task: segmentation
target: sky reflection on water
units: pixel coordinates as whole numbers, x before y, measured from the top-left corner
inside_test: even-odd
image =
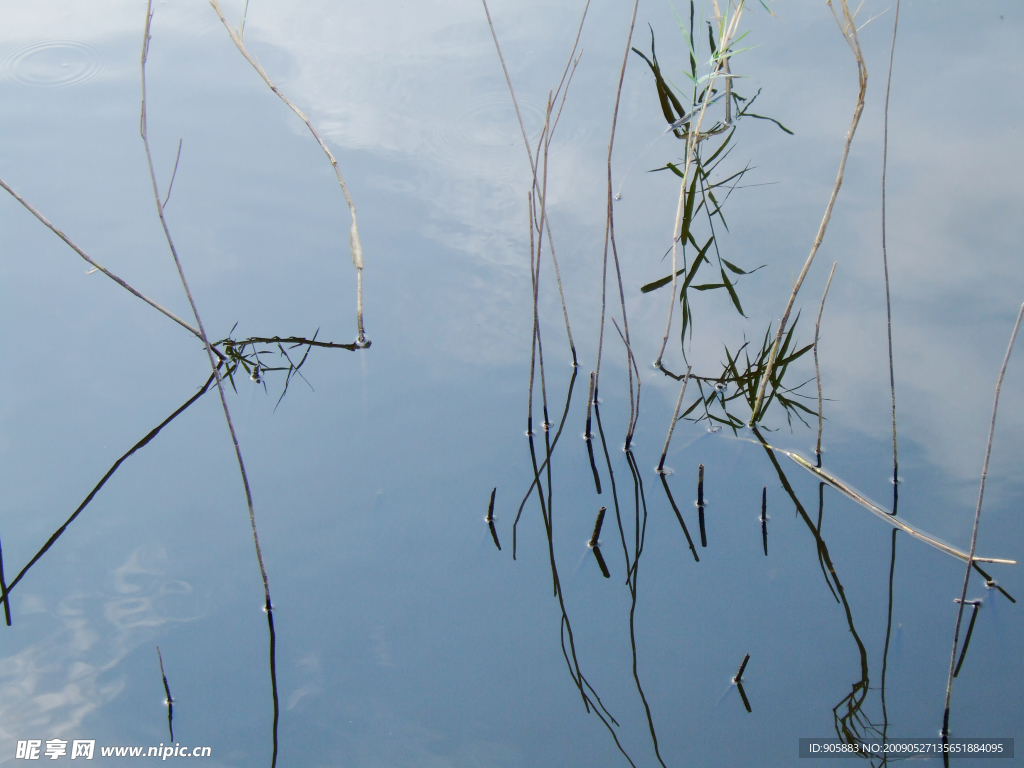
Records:
[[[245,41],[336,150],[361,215],[370,351],[315,350],[275,413],[280,378],[268,380],[269,394],[243,376],[230,402],[251,476],[277,621],[282,764],[416,766],[626,764],[598,720],[586,714],[563,662],[544,531],[535,503],[526,505],[513,563],[510,525],[534,474],[524,434],[531,320],[525,197],[530,175],[482,9],[471,3],[379,3],[341,8],[317,1],[299,6],[251,4]],[[679,386],[650,369],[663,331],[665,291],[642,297],[639,286],[662,276],[677,192],[667,174],[645,175],[637,164],[615,209],[628,309],[645,388],[635,447],[650,514],[637,606],[638,669],[667,765],[792,765],[799,737],[833,735],[833,709],[862,677],[861,641],[871,678],[863,710],[878,723],[892,533],[855,504],[826,488],[821,531],[854,622],[826,584],[815,539],[761,448],[684,422],[676,429],[667,479],[702,559],[695,563],[653,469]],[[205,397],[129,461],[11,596],[13,622],[0,649],[0,762],[25,738],[94,738],[105,744],[159,744],[168,733],[155,645],[160,645],[175,704],[175,737],[213,747],[213,765],[269,764],[270,705],[262,595],[234,459],[215,396]],[[967,546],[997,368],[1024,288],[1020,267],[1020,101],[1005,94],[1023,66],[1018,8],[903,2],[890,129],[890,247],[901,446],[900,514],[941,539]],[[212,10],[204,3],[157,4],[148,74],[150,134],[159,175],[166,181],[180,137],[183,155],[167,215],[211,336],[292,334],[348,342],[354,337],[346,211],[333,175],[312,139],[238,55]],[[1,522],[5,574],[16,573],[117,458],[201,385],[209,373],[195,339],[104,280],[7,196],[1,204],[6,347]],[[99,261],[184,318],[188,311],[154,215],[138,127],[138,61],[144,6],[121,1],[83,8],[57,1],[5,6],[0,43],[0,175]],[[620,723],[617,734],[638,766],[654,764],[647,721],[631,675],[625,561],[610,517],[601,538],[610,580],[585,549],[599,505],[583,440],[587,376],[596,348],[607,128],[629,7],[596,3],[582,39],[583,55],[554,148],[548,200],[581,366],[554,472],[556,551],[584,671]],[[762,109],[795,130],[792,138],[765,124],[742,125],[734,164],[757,167],[730,203],[726,258],[766,269],[745,281],[743,325],[715,295],[699,301],[691,360],[702,371],[717,366],[723,342],[757,334],[780,310],[822,214],[852,106],[856,74],[825,7],[795,2],[749,17],[755,49],[736,59]],[[884,13],[861,32],[872,80],[835,218],[801,299],[812,315],[832,261],[840,262],[821,328],[827,468],[882,504],[889,497],[888,394],[878,206],[882,101],[892,15]],[[949,556],[899,537],[887,677],[889,736],[929,736],[938,731],[961,566]],[[1015,736],[1022,712],[1019,608],[974,580],[968,596],[986,599],[953,698],[954,736]],[[572,41],[578,7],[493,3],[492,11],[531,132],[539,131],[547,92]],[[1007,370],[978,550],[1021,561],[1022,355]],[[649,72],[635,56],[627,72],[615,159],[617,174],[664,129]],[[632,485],[621,443],[628,415],[622,345],[609,337],[601,407],[618,484]],[[560,415],[571,372],[554,290],[541,296],[551,407]],[[643,49],[651,22],[665,70],[684,64],[671,7],[641,5],[635,44]],[[807,472],[778,460],[810,520],[817,523],[819,486]],[[771,443],[813,454],[813,430],[788,430],[777,413]],[[695,501],[697,464],[706,466],[707,548],[699,547]],[[1019,567],[992,566],[1010,595],[1024,594]],[[67,68],[32,56],[72,40]],[[744,654],[749,715],[730,680]],[[499,553],[483,520],[495,484]],[[644,156],[649,168],[679,151],[667,138]],[[767,486],[769,557],[761,551],[761,491]]]

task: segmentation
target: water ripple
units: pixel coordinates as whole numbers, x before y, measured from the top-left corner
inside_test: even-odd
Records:
[[[60,39],[31,42],[6,53],[0,60],[0,79],[32,87],[68,87],[92,81],[99,77],[105,68],[105,62],[100,47],[90,41],[70,39]]]

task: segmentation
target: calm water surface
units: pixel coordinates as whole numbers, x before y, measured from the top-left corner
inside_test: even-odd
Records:
[[[228,398],[249,472],[275,619],[281,766],[628,766],[601,720],[587,712],[563,659],[545,526],[535,495],[525,506],[512,561],[512,521],[535,474],[525,434],[532,320],[526,197],[531,175],[482,6],[474,3],[251,3],[244,40],[269,73],[319,128],[341,164],[357,206],[365,256],[366,350],[314,349],[275,410],[285,375],[239,376]],[[583,53],[551,151],[548,204],[580,365],[552,469],[553,545],[580,668],[618,724],[612,729],[636,766],[658,765],[640,681],[664,765],[794,765],[799,737],[835,736],[840,716],[861,736],[936,737],[940,726],[963,563],[911,538],[892,529],[779,453],[778,466],[748,437],[681,420],[673,438],[668,481],[700,558],[696,563],[655,471],[679,386],[654,369],[668,295],[638,288],[665,275],[678,187],[670,175],[644,172],[680,156],[682,143],[664,137],[625,176],[615,215],[625,297],[643,388],[634,448],[647,517],[630,645],[631,598],[605,463],[598,496],[582,436],[599,329],[608,130],[632,4],[594,2],[581,39]],[[262,587],[234,454],[216,394],[206,395],[129,460],[10,594],[12,627],[0,627],[0,762],[14,759],[18,739],[96,739],[99,745],[153,745],[169,742],[157,644],[174,700],[174,740],[213,748],[206,765],[269,765],[273,707]],[[889,246],[899,427],[900,517],[955,546],[968,549],[995,381],[1024,288],[1020,266],[1022,13],[1014,5],[902,2],[889,129]],[[330,167],[311,136],[244,61],[205,2],[157,3],[148,67],[150,141],[162,187],[183,145],[167,218],[210,337],[299,336],[351,343],[356,282],[347,250],[348,213]],[[211,373],[200,342],[96,272],[7,194],[0,201],[3,328],[0,537],[8,582],[72,513],[115,460],[195,393]],[[183,318],[192,318],[155,214],[139,127],[139,58],[145,3],[2,2],[0,33],[0,176],[96,260]],[[780,1],[744,17],[752,49],[734,58],[738,89],[796,133],[790,137],[764,121],[742,120],[726,170],[753,166],[727,206],[722,256],[757,273],[740,281],[744,319],[720,290],[696,296],[690,363],[714,375],[723,356],[779,316],[811,243],[830,191],[857,90],[853,60],[824,4]],[[869,78],[867,102],[831,227],[799,299],[798,338],[806,345],[831,263],[838,264],[821,327],[825,468],[886,508],[892,506],[890,414],[880,219],[882,117],[893,8],[868,0],[860,17]],[[967,597],[984,600],[953,693],[952,736],[1018,738],[1024,714],[1021,608],[973,577]],[[582,5],[493,2],[492,13],[532,140],[571,47]],[[1024,561],[1020,462],[1024,452],[1024,354],[1018,349],[1006,373],[978,542],[979,555]],[[600,405],[627,540],[634,535],[634,481],[622,445],[630,413],[625,348],[606,326]],[[634,55],[626,72],[613,167],[618,185],[631,161],[665,129],[649,69]],[[562,417],[573,369],[548,261],[538,304],[552,421]],[[664,72],[681,85],[686,50],[669,3],[639,3],[634,44],[647,52],[652,25]],[[815,433],[773,406],[764,422],[768,442],[813,457]],[[598,507],[610,507],[600,543],[612,577],[605,579],[587,546]],[[986,568],[1011,596],[1024,594],[1020,565]],[[695,505],[698,464],[705,465],[706,547],[700,546]],[[494,486],[498,552],[483,519]],[[793,383],[814,379],[810,354],[793,365]],[[745,654],[748,712],[732,678]],[[681,370],[677,319],[665,365]],[[759,520],[764,487],[769,521],[766,557]]]

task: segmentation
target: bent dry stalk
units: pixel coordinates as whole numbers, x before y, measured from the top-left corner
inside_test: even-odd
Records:
[[[868,75],[853,17],[848,8],[847,0],[839,0],[842,12],[842,21],[836,13],[832,0],[828,0],[828,4],[840,27],[841,33],[853,52],[857,64],[859,88],[851,125],[847,133],[836,180],[823,217],[808,257],[794,285],[793,290],[779,324],[768,362],[761,379],[748,426],[752,426],[759,421],[765,390],[775,364],[779,347],[798,293],[824,238],[844,177],[846,164],[853,138],[858,126],[864,106]]]
[[[970,554],[943,542],[898,518],[888,511],[880,507],[859,493],[841,480],[825,470],[815,466],[798,454],[772,446],[759,439],[765,449],[783,454],[830,486],[834,488],[890,525],[901,530],[943,552],[964,561],[1016,565],[1017,561],[1008,559],[975,557]]]
[[[357,276],[357,345],[369,347],[364,331],[363,316],[363,300],[362,285],[363,253],[357,223],[356,209],[335,157],[309,119],[272,81],[256,58],[249,53],[243,42],[244,20],[241,31],[236,32],[227,21],[220,7],[218,0],[209,0],[211,4],[238,50],[256,71],[272,91],[300,118],[309,130],[330,162],[342,191],[350,212],[351,222],[349,237],[351,257]]]

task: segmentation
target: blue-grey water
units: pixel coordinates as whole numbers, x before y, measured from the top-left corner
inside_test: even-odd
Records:
[[[280,766],[628,766],[601,720],[587,712],[563,659],[544,523],[535,495],[525,506],[512,561],[512,521],[535,474],[525,433],[533,319],[527,210],[530,168],[482,6],[477,2],[249,3],[244,40],[279,86],[312,119],[337,157],[360,214],[368,350],[314,349],[275,410],[285,375],[238,376],[227,397],[247,466],[275,613]],[[655,471],[679,386],[652,367],[664,329],[668,289],[641,295],[639,287],[666,274],[679,181],[647,170],[680,157],[682,143],[666,136],[624,171],[665,128],[649,68],[632,54],[624,80],[613,161],[616,240],[642,392],[634,449],[648,511],[635,610],[636,667],[665,766],[792,766],[802,737],[831,737],[856,685],[860,736],[935,737],[940,729],[963,563],[922,543],[892,529],[831,487],[822,491],[821,539],[836,573],[831,589],[818,558],[819,481],[781,453],[775,456],[807,518],[800,515],[763,447],[681,420],[667,458],[668,482],[701,558],[696,564]],[[10,594],[12,627],[0,626],[0,762],[14,760],[18,740],[95,739],[98,746],[169,743],[158,644],[173,698],[175,742],[212,747],[209,766],[270,765],[273,714],[263,593],[239,471],[217,395],[212,390],[127,461]],[[894,61],[888,144],[888,240],[899,435],[899,516],[961,549],[969,548],[996,378],[1024,291],[1020,186],[1024,15],[1015,4],[902,1]],[[312,136],[243,59],[206,2],[157,2],[147,68],[149,137],[162,188],[183,145],[166,216],[210,339],[281,335],[351,343],[355,334],[355,275],[348,252],[349,215],[331,168]],[[197,391],[211,372],[200,341],[95,271],[5,192],[0,199],[0,317],[3,329],[0,538],[6,580],[18,573],[120,456]],[[139,127],[143,2],[0,4],[0,177],[97,261],[182,318],[193,319],[156,215]],[[626,567],[601,447],[602,495],[596,493],[584,440],[588,377],[597,359],[610,120],[632,3],[593,3],[581,37],[582,54],[551,149],[547,200],[580,366],[552,473],[554,550],[580,667],[618,724],[612,729],[636,766],[658,765],[644,703],[634,680]],[[717,376],[723,356],[777,320],[810,248],[833,183],[856,94],[856,67],[826,4],[778,2],[748,7],[735,87],[795,133],[744,118],[723,169],[752,168],[725,207],[722,256],[755,273],[738,282],[746,319],[720,290],[694,296],[693,370]],[[808,344],[829,269],[838,262],[820,330],[826,469],[884,507],[892,507],[892,450],[880,207],[883,110],[894,6],[869,0],[858,17],[869,76],[867,100],[831,225],[798,300],[800,344]],[[967,597],[984,599],[952,697],[951,736],[1018,738],[1024,715],[1021,609],[973,575]],[[491,11],[532,141],[571,48],[583,3],[492,2]],[[1024,350],[1017,349],[1005,376],[977,546],[979,556],[1024,560]],[[609,321],[602,360],[601,412],[627,538],[632,547],[633,481],[622,446],[630,414],[625,349]],[[560,420],[573,370],[548,256],[538,301],[551,420]],[[647,53],[653,28],[665,74],[682,87],[685,47],[671,3],[640,2],[633,44]],[[764,420],[768,442],[813,458],[816,425],[789,424],[776,404]],[[609,507],[600,545],[613,578],[604,579],[587,545],[599,506]],[[1024,595],[1021,565],[984,566],[1015,599]],[[700,547],[695,502],[698,464],[705,466],[707,548]],[[816,395],[809,353],[786,374]],[[681,371],[678,309],[664,364]],[[745,654],[748,712],[731,680]],[[499,552],[484,521],[493,487]],[[769,520],[766,558],[759,519],[765,486]],[[225,1],[225,14],[237,25],[244,4]],[[609,271],[609,311],[618,311],[618,289]]]

